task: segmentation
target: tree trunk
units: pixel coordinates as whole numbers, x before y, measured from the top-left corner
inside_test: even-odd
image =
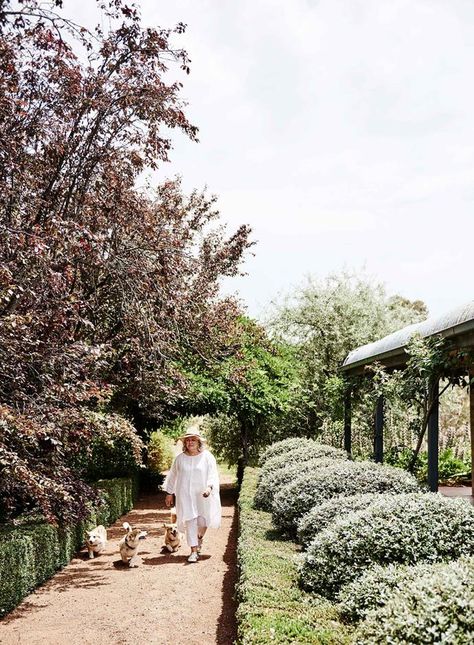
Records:
[[[249,458],[249,453],[248,438],[249,436],[247,424],[245,422],[241,422],[240,427],[240,442],[241,454],[238,460],[237,465],[237,482],[239,491],[242,483],[245,468],[248,464]]]

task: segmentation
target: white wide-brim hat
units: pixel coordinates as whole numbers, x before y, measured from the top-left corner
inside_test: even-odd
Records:
[[[184,435],[180,437],[180,441],[184,441],[186,438],[195,437],[201,440],[201,441],[205,441],[205,440],[200,431],[198,427],[192,427],[188,429]]]

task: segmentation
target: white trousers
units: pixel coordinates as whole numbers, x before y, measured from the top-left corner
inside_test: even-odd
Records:
[[[194,547],[198,546],[198,529],[206,526],[205,522],[205,518],[201,516],[198,516],[190,520],[186,521],[185,525],[186,529],[186,538],[187,542],[190,547]]]

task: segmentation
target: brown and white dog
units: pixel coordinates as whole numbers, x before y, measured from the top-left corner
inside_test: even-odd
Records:
[[[123,527],[127,532],[123,538],[119,541],[119,549],[122,562],[129,564],[129,567],[137,567],[139,564],[139,558],[137,557],[140,539],[147,537],[147,532],[140,529],[133,529],[128,522],[124,522]]]
[[[90,559],[94,558],[94,554],[100,554],[106,546],[107,540],[107,533],[106,529],[102,524],[89,531],[86,531],[86,545]]]
[[[163,525],[165,528],[165,539],[164,548],[168,550],[171,553],[176,552],[180,548],[181,544],[181,535],[177,527],[176,523],[166,523]]]

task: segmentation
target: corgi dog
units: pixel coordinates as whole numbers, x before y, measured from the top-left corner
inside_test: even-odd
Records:
[[[176,523],[164,523],[165,533],[165,539],[164,548],[168,550],[171,553],[176,552],[180,548],[181,544],[181,535],[177,527]]]
[[[139,563],[139,559],[137,557],[140,539],[147,537],[147,532],[137,528],[133,529],[128,522],[124,522],[123,527],[126,531],[125,536],[119,541],[119,550],[122,562],[129,564],[129,567],[137,567]]]
[[[96,556],[93,554],[100,554],[104,549],[106,545],[107,541],[107,533],[106,529],[102,524],[89,531],[86,531],[86,545],[90,560]]]

